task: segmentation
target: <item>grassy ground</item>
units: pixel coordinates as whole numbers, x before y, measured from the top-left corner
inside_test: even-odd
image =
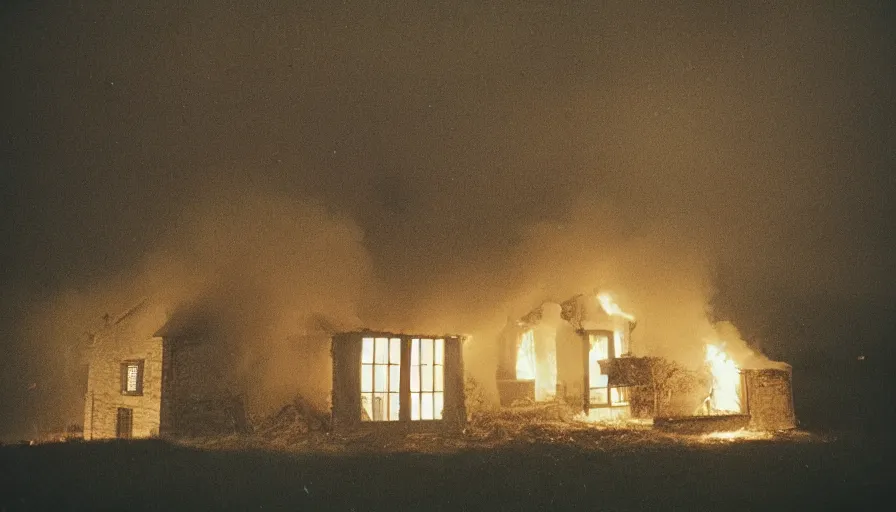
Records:
[[[180,444],[152,441],[54,444],[0,447],[0,510],[451,510],[749,510],[878,509],[877,503],[892,503],[896,473],[889,446],[864,436],[821,436],[802,433],[733,440],[663,435],[644,428],[606,428],[545,422],[537,424],[476,427],[456,436],[408,436],[399,439],[368,435],[338,438],[325,435],[275,450],[272,444],[250,439],[209,440]]]

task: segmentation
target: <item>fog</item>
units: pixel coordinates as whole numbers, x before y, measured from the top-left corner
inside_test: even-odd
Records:
[[[323,360],[320,344],[296,340],[327,323],[337,327],[467,333],[466,364],[470,372],[487,380],[495,359],[493,340],[505,323],[544,302],[605,289],[638,318],[634,350],[696,361],[704,339],[723,334],[734,345],[819,369],[868,353],[873,359],[891,357],[893,246],[894,39],[892,7],[872,2],[804,7],[689,5],[640,6],[617,2],[543,6],[525,3],[366,6],[317,4],[240,6],[204,3],[137,9],[110,1],[63,6],[9,3],[2,12],[3,71],[2,170],[3,353],[1,359],[3,430],[17,433],[57,426],[81,406],[63,355],[107,313],[114,316],[145,296],[170,313],[196,303],[215,310],[238,357],[235,374],[277,400],[301,389],[317,397],[323,363],[297,366],[302,359]]]

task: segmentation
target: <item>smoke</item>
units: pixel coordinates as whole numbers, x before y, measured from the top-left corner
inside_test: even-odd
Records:
[[[106,311],[115,316],[143,296],[160,302],[163,316],[187,307],[214,310],[237,356],[237,377],[280,397],[296,387],[321,396],[316,363],[297,371],[302,354],[317,360],[316,325],[467,334],[466,367],[484,383],[494,381],[495,340],[506,324],[540,304],[602,289],[638,318],[634,350],[699,362],[704,340],[734,337],[714,322],[728,319],[772,357],[790,361],[890,353],[892,246],[893,86],[893,10],[872,2],[781,9],[772,4],[733,9],[720,4],[648,6],[625,2],[548,7],[450,2],[429,7],[321,2],[221,10],[202,2],[137,11],[114,1],[9,10],[2,19],[4,83],[3,152],[3,214],[0,221],[11,235],[0,251],[8,280],[3,299],[2,405],[11,411],[73,405],[81,398],[60,393],[60,347],[85,335]],[[841,341],[857,329],[869,333],[852,346]]]
[[[219,347],[229,380],[247,395],[253,412],[261,412],[299,394],[323,408],[328,401],[329,335],[335,329],[358,328],[358,304],[374,280],[360,230],[351,220],[331,214],[321,204],[293,200],[268,191],[214,186],[196,195],[194,202],[177,216],[177,220],[132,271],[99,281],[82,290],[69,289],[30,310],[29,345],[38,353],[53,354],[60,346],[68,350],[67,368],[82,342],[105,323],[101,318],[108,313],[112,321],[140,301],[146,301],[127,320],[138,324],[132,331],[148,338],[170,321],[181,326],[197,323]],[[77,407],[71,407],[68,414],[77,418]]]

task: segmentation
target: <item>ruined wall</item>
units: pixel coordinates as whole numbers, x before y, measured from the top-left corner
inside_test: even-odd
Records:
[[[85,440],[115,438],[119,407],[132,409],[132,434],[134,438],[159,436],[163,350],[163,339],[155,337],[144,337],[127,326],[114,326],[98,336],[90,349],[87,392],[85,397],[84,436]],[[144,360],[142,396],[129,396],[121,393],[121,363],[129,360]]]
[[[742,370],[745,386],[746,409],[750,416],[750,428],[757,430],[780,430],[796,428],[796,419],[793,405],[791,381],[792,373],[790,367],[784,368],[752,369]]]
[[[585,390],[588,348],[587,341],[569,324],[565,323],[558,328],[557,337],[557,362],[558,396],[566,403],[584,410]]]
[[[248,426],[244,402],[234,383],[228,380],[228,368],[229,362],[218,345],[203,336],[165,338],[165,358],[163,383],[162,436],[195,436],[224,434],[245,431]]]

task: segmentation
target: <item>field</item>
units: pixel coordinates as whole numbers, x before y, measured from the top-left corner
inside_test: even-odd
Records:
[[[875,437],[798,432],[733,439],[663,435],[644,428],[604,428],[546,423],[475,430],[453,436],[415,436],[388,438],[366,435],[338,438],[327,435],[279,447],[249,439],[206,440],[175,444],[161,441],[69,443],[0,447],[0,510],[394,510],[759,510],[876,509],[895,498],[896,471],[890,448]]]

